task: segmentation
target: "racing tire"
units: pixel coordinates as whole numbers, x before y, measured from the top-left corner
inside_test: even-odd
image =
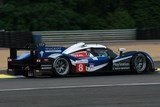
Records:
[[[148,66],[148,61],[146,60],[148,60],[146,56],[144,54],[140,53],[137,54],[132,57],[131,64],[131,71],[132,71],[138,74],[142,74],[147,72]]]
[[[64,57],[59,57],[57,58],[56,58],[53,64],[54,71],[52,72],[57,76],[64,77],[68,75],[70,72],[71,66],[70,68],[71,64],[70,61],[68,59]]]

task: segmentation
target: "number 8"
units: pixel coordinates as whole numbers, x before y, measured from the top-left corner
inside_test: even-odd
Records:
[[[78,70],[81,72],[84,71],[84,65],[83,64],[79,64],[78,66]]]

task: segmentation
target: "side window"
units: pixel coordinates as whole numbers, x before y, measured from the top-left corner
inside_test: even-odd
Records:
[[[88,57],[92,57],[96,56],[92,53],[90,48],[88,49],[86,49],[88,56]]]
[[[92,56],[97,56],[108,57],[108,54],[106,49],[104,48],[92,48],[90,52],[92,52],[90,53],[94,55]]]

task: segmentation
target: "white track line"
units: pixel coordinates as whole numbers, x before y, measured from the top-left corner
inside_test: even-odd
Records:
[[[51,89],[49,90],[54,89],[66,89],[81,88],[90,88],[105,87],[110,87],[125,86],[141,86],[156,85],[160,85],[160,83],[129,83],[127,84],[115,84],[101,85],[87,85],[73,86],[62,86],[48,87],[41,87],[27,88],[22,88],[8,89],[0,89],[0,92],[4,92],[15,91],[24,91],[39,90],[44,90]]]

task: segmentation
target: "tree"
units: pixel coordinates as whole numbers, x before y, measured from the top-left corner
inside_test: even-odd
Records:
[[[127,28],[125,29],[130,28],[135,28],[135,24],[134,20],[128,13],[128,11],[122,9],[118,9],[113,13],[109,13],[108,17],[107,17],[109,24],[109,28],[114,29],[124,29]]]
[[[133,28],[140,27],[138,28],[151,27],[156,27],[160,25],[160,0],[20,0],[22,1],[16,0],[0,0],[0,29],[28,31],[33,30],[65,30],[86,29],[84,30],[91,29],[105,29],[128,28]]]

